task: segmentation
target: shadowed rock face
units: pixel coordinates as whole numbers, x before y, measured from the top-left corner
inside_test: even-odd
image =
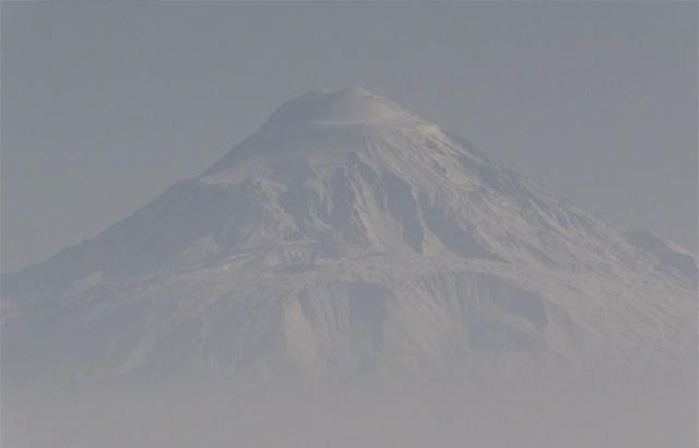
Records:
[[[696,279],[699,273],[696,260],[694,257],[670,246],[666,242],[649,232],[643,231],[630,231],[626,233],[628,241],[640,250],[644,255],[652,257],[655,262],[655,266],[666,271],[673,271],[687,277]]]
[[[385,172],[382,178],[382,184],[383,190],[386,196],[387,206],[389,212],[395,220],[401,223],[403,240],[418,253],[422,253],[424,236],[425,231],[420,217],[417,202],[413,195],[410,185],[390,172]]]
[[[65,250],[43,263],[2,279],[3,377],[27,378],[38,375],[80,382],[142,381],[170,377],[202,378],[230,377],[259,382],[288,377],[307,380],[434,373],[465,365],[472,369],[492,364],[501,372],[528,363],[600,366],[612,360],[648,370],[696,364],[696,259],[646,232],[628,232],[561,201],[556,195],[489,160],[463,139],[450,134],[392,102],[357,88],[338,92],[312,92],[283,104],[264,126],[200,176],[176,183],[158,198],[90,240]]]

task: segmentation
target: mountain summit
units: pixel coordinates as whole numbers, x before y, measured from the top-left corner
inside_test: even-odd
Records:
[[[320,91],[310,92],[287,102],[278,109],[271,117],[268,123],[270,125],[332,124],[339,125],[409,125],[421,119],[408,112],[396,103],[381,97],[374,95],[359,87],[354,87],[335,92]]]
[[[62,379],[105,381],[171,376],[200,377],[211,375],[261,381],[290,376],[305,379],[427,374],[465,367],[472,371],[488,365],[515,372],[521,364],[601,367],[618,364],[649,371],[697,365],[696,259],[648,232],[631,232],[592,215],[489,159],[464,139],[422,119],[391,101],[356,88],[335,92],[311,92],[283,104],[262,127],[198,177],[177,182],[156,199],[92,239],[62,251],[45,262],[2,278],[3,374],[19,378],[41,371]]]
[[[238,166],[242,158],[257,157],[275,153],[273,157],[286,157],[287,161],[291,153],[305,160],[315,156],[324,158],[341,157],[349,151],[356,151],[364,148],[363,140],[367,135],[409,133],[415,138],[425,132],[438,127],[420,118],[394,102],[370,93],[360,87],[353,87],[335,92],[317,91],[307,93],[286,102],[277,109],[260,129],[207,171],[205,176],[229,167]],[[284,154],[276,154],[276,150]]]

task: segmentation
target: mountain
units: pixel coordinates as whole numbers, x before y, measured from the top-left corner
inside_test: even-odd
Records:
[[[573,369],[622,368],[658,372],[697,365],[697,262],[693,255],[647,232],[629,231],[599,218],[495,162],[464,139],[421,118],[392,101],[356,88],[333,92],[311,92],[283,104],[262,127],[198,177],[177,182],[156,199],[92,239],[66,249],[41,264],[2,277],[2,374],[8,378],[107,383],[165,378],[233,378],[261,383],[287,377],[308,380],[425,375],[456,370],[514,372],[524,365],[555,365]]]

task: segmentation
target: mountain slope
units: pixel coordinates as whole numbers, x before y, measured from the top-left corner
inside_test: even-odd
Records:
[[[388,100],[357,88],[334,93],[312,92],[283,104],[263,127],[197,178],[178,182],[146,206],[89,241],[63,251],[40,265],[3,277],[3,373],[19,377],[36,373],[39,364],[49,377],[99,381],[138,378],[229,376],[262,381],[285,377],[324,378],[425,374],[466,366],[506,366],[514,371],[522,364],[602,367],[620,365],[656,371],[697,364],[696,259],[649,233],[627,231],[590,214],[494,162],[463,139],[445,131]]]

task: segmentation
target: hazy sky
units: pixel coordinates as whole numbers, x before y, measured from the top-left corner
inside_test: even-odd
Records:
[[[698,163],[697,2],[644,3],[632,2],[363,3],[91,2],[1,2],[1,179],[2,271],[10,271],[45,258],[61,248],[87,238],[151,200],[177,179],[196,176],[258,127],[281,102],[309,90],[356,85],[398,101],[423,116],[465,135],[484,151],[583,206],[628,227],[649,229],[694,248],[697,243]]]

